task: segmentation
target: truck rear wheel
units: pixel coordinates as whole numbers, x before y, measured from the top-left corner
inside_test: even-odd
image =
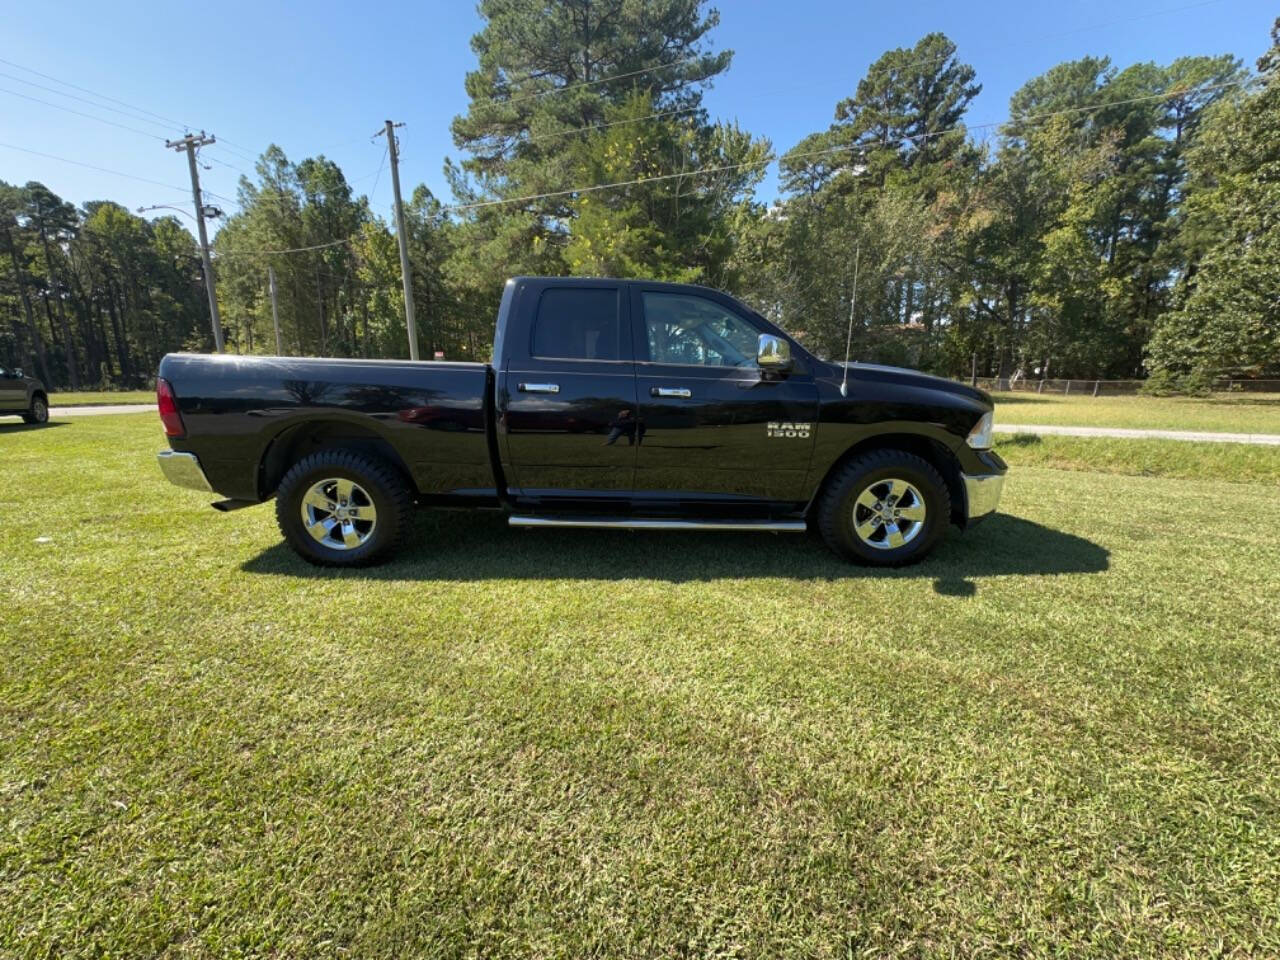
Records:
[[[834,551],[847,559],[875,566],[902,566],[922,559],[944,533],[950,521],[950,496],[944,480],[933,465],[916,455],[893,449],[882,449],[860,455],[841,467],[820,501],[818,519],[823,538]]]
[[[296,463],[283,477],[277,492],[276,512],[279,528],[290,547],[309,563],[325,566],[365,566],[384,560],[399,546],[411,507],[410,493],[399,471],[381,459],[341,449],[314,453]]]

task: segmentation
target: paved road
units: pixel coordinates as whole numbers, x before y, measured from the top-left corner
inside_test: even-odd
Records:
[[[1008,433],[1137,439],[1161,439],[1181,441],[1217,442],[1280,446],[1280,435],[1189,431],[1046,425],[1024,425],[997,423],[994,431],[998,433]]]
[[[1133,439],[1163,439],[1181,441],[1218,442],[1280,446],[1280,435],[1141,429],[1077,426],[1041,425],[1027,425],[996,423],[996,433],[1075,436],[1080,437],[1103,437]],[[122,404],[99,406],[71,406],[51,408],[51,418],[56,419],[62,417],[146,412],[155,412],[155,406],[148,404]]]

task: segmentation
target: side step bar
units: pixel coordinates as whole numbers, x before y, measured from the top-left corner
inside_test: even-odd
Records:
[[[707,520],[654,519],[617,517],[555,517],[520,515],[511,515],[509,519],[509,526],[521,528],[595,528],[635,530],[707,531],[797,533],[804,533],[807,528],[805,521]]]

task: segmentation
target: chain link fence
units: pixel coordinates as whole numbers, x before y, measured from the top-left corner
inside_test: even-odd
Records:
[[[1140,393],[1145,381],[1136,379],[1124,380],[1051,379],[1003,378],[980,378],[976,378],[976,386],[992,392],[1024,392],[1042,394],[1074,396],[1134,396]],[[1280,379],[1262,379],[1218,378],[1213,381],[1212,391],[1226,393],[1280,393]]]

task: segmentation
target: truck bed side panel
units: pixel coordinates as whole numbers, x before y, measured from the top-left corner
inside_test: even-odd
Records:
[[[489,368],[484,364],[171,354],[163,359],[159,373],[173,385],[187,431],[185,439],[172,438],[171,447],[197,454],[215,491],[231,498],[258,499],[270,492],[262,489],[259,465],[272,442],[287,442],[294,428],[307,429],[308,425],[350,425],[353,433],[369,431],[388,442],[405,462],[420,493],[428,495],[492,495],[494,482],[485,427],[485,404],[491,402]]]

